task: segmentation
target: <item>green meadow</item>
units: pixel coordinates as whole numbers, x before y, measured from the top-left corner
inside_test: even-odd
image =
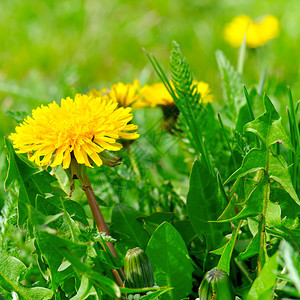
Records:
[[[239,1],[225,0],[182,1],[66,0],[25,1],[9,0],[0,3],[0,135],[0,266],[0,299],[211,299],[244,299],[249,300],[300,299],[300,157],[300,79],[299,74],[300,2],[296,0]],[[230,31],[233,40],[241,32],[239,46],[233,47],[223,34],[227,25],[239,15],[247,15],[252,19]],[[279,27],[262,26],[264,16],[273,16]],[[250,44],[259,37],[267,39],[256,47]],[[207,83],[207,90],[200,90],[199,82]],[[130,90],[136,78],[139,83],[136,89]],[[54,100],[61,108],[48,107]],[[266,37],[267,32],[274,30],[274,37]],[[95,97],[89,92],[94,89],[98,91]],[[63,106],[67,97],[73,99]]]

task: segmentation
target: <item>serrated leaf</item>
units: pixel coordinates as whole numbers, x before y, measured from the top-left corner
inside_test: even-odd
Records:
[[[266,153],[267,149],[257,149],[255,148],[250,150],[244,158],[241,167],[232,174],[225,182],[225,184],[233,180],[235,180],[257,171],[262,170],[266,167]]]
[[[265,113],[260,116],[251,122],[247,123],[244,128],[244,131],[247,131],[255,133],[265,145],[268,149],[272,145],[279,141],[282,144],[288,149],[295,152],[294,148],[285,132],[281,122],[281,118],[277,112],[273,104],[269,98],[265,94],[264,101],[265,109],[266,109]]]
[[[258,254],[259,253],[260,245],[260,236],[258,232],[252,239],[250,243],[244,252],[242,252],[237,256],[237,260],[240,261],[245,260],[253,256]]]
[[[224,97],[226,99],[228,107],[227,114],[231,121],[236,122],[238,113],[243,105],[245,105],[246,102],[243,96],[242,91],[242,85],[241,76],[231,65],[229,61],[225,56],[222,51],[218,50],[216,53],[216,57],[221,75],[223,85]]]
[[[292,229],[296,224],[298,220],[299,208],[297,204],[296,203],[286,191],[279,186],[272,186],[271,188],[270,199],[275,202],[280,204],[281,213],[282,219],[282,224],[287,228],[288,228]]]
[[[279,155],[275,156],[276,155],[270,155],[269,158],[269,169],[270,179],[272,179],[280,184],[284,189],[299,206],[300,202],[292,183],[290,175],[287,164],[283,157]]]
[[[236,221],[241,219],[245,219],[246,217],[255,216],[259,214],[262,211],[263,207],[264,193],[265,183],[263,179],[260,179],[257,184],[254,184],[252,190],[244,203],[240,203],[239,206],[243,206],[242,210],[235,216],[227,219],[221,216],[219,221],[225,222],[232,221]]]
[[[244,130],[254,132],[260,139],[262,143],[260,149],[253,149],[247,153],[242,163],[242,166],[230,176],[226,182],[228,182],[234,179],[238,179],[257,171],[262,170],[264,171],[265,175],[258,180],[263,181],[263,184],[270,185],[270,180],[273,180],[279,183],[290,195],[299,206],[300,202],[293,186],[286,162],[282,156],[273,154],[269,147],[279,141],[288,149],[293,150],[293,147],[284,131],[283,127],[281,123],[281,119],[274,106],[268,97],[266,95],[264,98],[266,112],[253,121],[246,124]],[[262,203],[256,204],[261,207],[255,208],[255,204],[250,196],[242,212],[240,212],[239,217],[251,216],[252,212],[261,211]],[[258,199],[265,199],[267,204],[267,199],[263,196]]]

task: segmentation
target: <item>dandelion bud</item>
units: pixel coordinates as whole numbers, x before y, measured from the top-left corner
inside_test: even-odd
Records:
[[[213,269],[206,273],[202,281],[198,291],[199,295],[199,300],[234,300],[235,296],[234,289],[229,276],[223,270]]]
[[[137,247],[127,251],[124,261],[125,282],[125,286],[129,288],[135,288],[154,287],[154,277],[152,268],[148,257],[145,252],[141,249]]]

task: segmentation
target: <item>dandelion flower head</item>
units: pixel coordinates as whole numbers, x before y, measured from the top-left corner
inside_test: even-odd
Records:
[[[51,165],[52,167],[62,165],[64,169],[69,168],[71,161],[73,156],[79,164],[84,164],[90,167],[92,161],[98,166],[102,165],[101,152],[105,150],[117,151],[122,148],[122,144],[117,142],[118,139],[135,139],[140,136],[135,131],[138,127],[133,124],[128,124],[132,119],[131,108],[117,108],[116,101],[106,99],[103,97],[95,97],[77,94],[74,100],[68,97],[61,100],[60,107],[55,101],[47,106],[43,105],[32,111],[32,116],[28,116],[15,130],[9,137],[13,142],[14,147],[21,153],[30,153],[30,159],[41,166]]]
[[[226,41],[234,47],[239,47],[242,43],[246,33],[246,43],[248,47],[253,48],[259,47],[264,45],[270,40],[276,38],[279,34],[279,22],[277,18],[272,15],[268,15],[264,17],[258,22],[254,22],[249,16],[245,15],[239,15],[233,19],[230,23],[225,26],[224,33],[224,37]]]
[[[89,95],[95,97],[104,96],[109,99],[115,100],[118,104],[119,107],[127,107],[134,106],[134,105],[140,98],[139,92],[140,86],[138,79],[135,79],[132,85],[131,83],[126,84],[119,82],[111,86],[110,89],[105,89],[105,88],[100,91],[98,91],[94,89],[89,92]]]
[[[171,95],[163,83],[155,83],[151,85],[146,85],[141,89],[140,93],[144,99],[144,101],[139,101],[139,106],[148,106],[152,107],[159,106],[163,106],[174,105],[174,101]],[[171,81],[170,83],[173,88],[175,88],[174,87]]]
[[[156,83],[152,85],[146,85],[142,88],[140,92],[144,100],[138,103],[139,106],[149,106],[153,107],[158,106],[166,106],[175,105],[174,101],[172,97],[166,88],[163,83]],[[211,90],[208,84],[202,81],[198,82],[193,80],[193,84],[197,86],[196,87],[197,91],[201,94],[200,102],[209,103],[213,102],[214,96],[211,92]],[[172,88],[174,89],[174,86],[172,82],[170,82]]]

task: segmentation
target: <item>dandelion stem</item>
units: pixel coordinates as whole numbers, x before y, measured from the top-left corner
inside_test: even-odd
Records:
[[[86,170],[86,168],[84,168],[83,173],[81,179],[82,188],[86,194],[89,206],[90,206],[97,227],[99,231],[100,232],[104,232],[108,235],[110,235],[108,228],[101,211],[97,201],[94,193],[89,179]],[[122,280],[117,270],[115,269],[111,269],[112,273],[115,279],[115,280],[119,286],[123,286],[124,285]],[[107,247],[108,247],[111,252],[112,255],[116,258],[118,258],[116,251],[112,242],[106,242]],[[120,267],[120,269],[123,275],[123,271]]]

